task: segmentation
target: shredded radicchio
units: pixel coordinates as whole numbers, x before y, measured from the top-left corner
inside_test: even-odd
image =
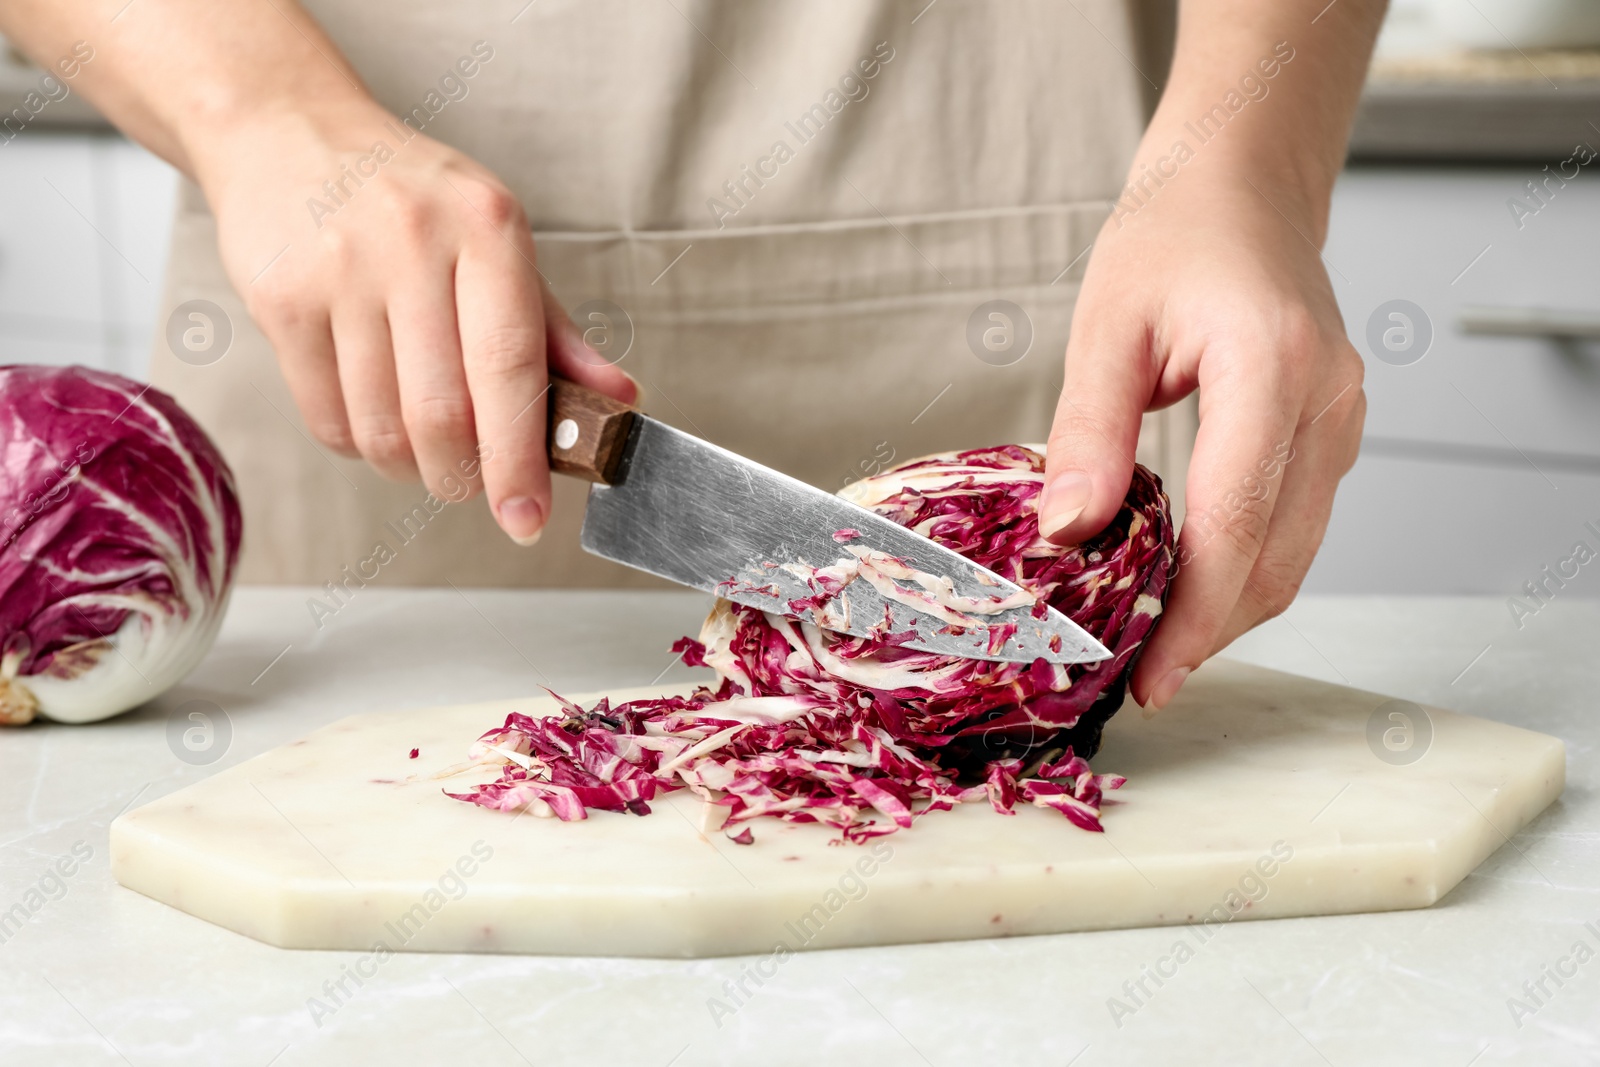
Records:
[[[1101,535],[1076,547],[1058,547],[1039,536],[1036,511],[1045,460],[1034,448],[1007,446],[916,459],[849,486],[844,496],[987,567],[1073,618],[1114,654],[1098,664],[1001,663],[938,655],[904,647],[911,634],[854,637],[720,599],[696,639],[682,638],[673,647],[688,664],[713,667],[720,682],[684,695],[581,707],[556,695],[563,712],[540,718],[514,713],[472,747],[475,762],[503,765],[498,780],[449,796],[494,809],[582,820],[590,809],[646,815],[655,796],[686,787],[727,812],[723,832],[742,845],[754,841],[749,822],[762,816],[825,824],[855,844],[908,827],[921,815],[984,799],[1007,816],[1022,802],[1056,810],[1085,830],[1099,831],[1102,792],[1122,786],[1124,778],[1090,770],[1104,724],[1121,704],[1134,660],[1162,612],[1173,563],[1169,505],[1155,474],[1137,466],[1124,507]]]

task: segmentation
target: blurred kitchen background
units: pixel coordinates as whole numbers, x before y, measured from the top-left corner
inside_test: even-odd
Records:
[[[1304,588],[1316,592],[1523,594],[1523,586],[1570,556],[1579,540],[1600,551],[1600,177],[1600,0],[1393,0],[1352,144],[1350,164],[1336,195],[1326,258],[1351,339],[1367,360],[1369,412],[1361,459],[1342,487],[1327,542]],[[0,362],[83,363],[142,378],[156,327],[176,179],[170,167],[114,133],[75,95],[49,105],[20,133],[0,145]],[[40,72],[0,42],[0,110],[8,110],[38,86]],[[1586,567],[1556,595],[1591,596],[1600,591],[1597,567]]]

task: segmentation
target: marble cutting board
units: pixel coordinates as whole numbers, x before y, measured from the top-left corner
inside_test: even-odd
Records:
[[[1105,834],[1082,832],[1057,814],[1032,807],[1006,818],[979,803],[936,814],[869,846],[838,845],[828,829],[759,820],[754,846],[738,846],[705,825],[705,804],[685,792],[657,800],[649,818],[598,812],[579,824],[493,812],[447,798],[431,775],[464,759],[469,743],[514,710],[535,714],[554,706],[547,698],[356,715],[125,814],[111,826],[111,867],[121,885],[222,926],[282,947],[689,957],[1429,907],[1562,793],[1565,771],[1564,745],[1544,734],[1219,659],[1197,672],[1171,707],[1148,721],[1131,702],[1110,724],[1094,767],[1129,777],[1104,808]]]

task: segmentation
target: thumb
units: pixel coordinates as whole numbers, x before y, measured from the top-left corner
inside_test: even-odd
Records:
[[[618,344],[631,345],[633,325],[622,308],[593,313],[590,321],[582,326],[575,324],[541,277],[540,284],[547,335],[547,360],[551,373],[629,404],[638,404],[641,392],[637,381],[614,364],[626,355],[626,351],[603,351]],[[600,344],[591,343],[591,336]]]
[[[1150,356],[1148,333],[1140,319],[1114,325],[1077,314],[1066,354],[1064,382],[1048,443],[1045,484],[1038,511],[1041,533],[1055,544],[1076,544],[1099,533],[1117,514],[1129,489],[1142,416],[1154,392],[1155,373]]]

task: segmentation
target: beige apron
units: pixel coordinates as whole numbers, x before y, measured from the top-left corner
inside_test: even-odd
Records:
[[[1150,84],[1136,69],[1162,34],[1123,0],[935,0],[534,0],[311,1],[307,4],[391,111],[427,116],[426,132],[489,165],[519,196],[533,224],[541,268],[568,309],[602,298],[624,308],[634,337],[620,365],[643,383],[652,415],[829,490],[891,462],[938,450],[1045,438],[1056,401],[1071,310],[1090,246],[1118,191],[1144,122]],[[152,373],[216,438],[237,474],[245,506],[245,582],[343,584],[354,571],[384,584],[646,586],[654,580],[582,553],[577,542],[585,485],[558,477],[554,518],[536,548],[518,548],[496,529],[481,499],[429,513],[421,485],[397,485],[311,444],[267,346],[224,276],[205,199],[186,186],[176,221],[164,313],[194,298],[215,301],[230,317],[235,335],[224,358],[203,367],[180,361],[158,337]],[[1140,456],[1180,489],[1194,418],[1186,409],[1148,417]],[[969,327],[979,306],[998,298],[1022,308],[1033,335],[1028,351],[987,352]],[[465,56],[475,75],[441,83]]]

